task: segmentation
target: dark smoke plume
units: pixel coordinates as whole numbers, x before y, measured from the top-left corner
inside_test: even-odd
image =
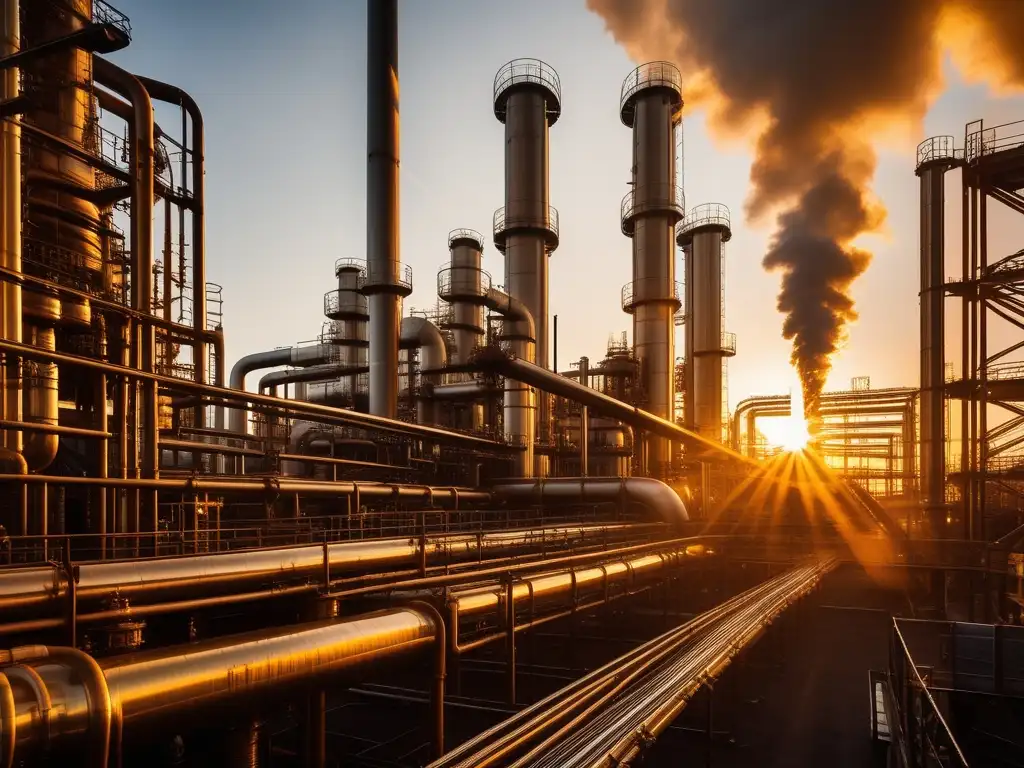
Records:
[[[793,343],[792,361],[801,376],[806,414],[813,417],[831,365],[830,358],[844,338],[846,325],[857,318],[849,288],[870,262],[871,254],[851,244],[860,235],[877,230],[884,221],[884,208],[869,194],[876,161],[871,141],[879,131],[894,128],[919,132],[921,118],[941,88],[941,56],[948,47],[967,75],[1004,87],[1024,83],[1024,48],[1017,39],[1024,28],[1024,3],[995,0],[588,0],[588,7],[603,16],[611,33],[638,63],[662,59],[678,64],[683,74],[688,105],[708,108],[712,128],[721,134],[750,136],[755,151],[747,213],[754,221],[777,213],[777,228],[763,265],[782,274],[778,308],[785,315],[783,335]]]

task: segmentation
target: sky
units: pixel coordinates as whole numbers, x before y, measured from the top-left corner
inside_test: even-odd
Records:
[[[365,258],[366,80],[366,3],[362,0],[251,0],[243,5],[193,0],[116,0],[133,25],[133,44],[110,58],[128,70],[181,86],[199,102],[206,124],[207,274],[224,288],[224,323],[229,367],[239,356],[315,338],[321,330],[323,294],[336,286],[332,265],[339,257]],[[401,259],[413,269],[414,291],[405,309],[433,306],[437,271],[448,261],[447,234],[453,228],[470,227],[485,234],[484,266],[500,284],[504,261],[490,243],[492,215],[504,196],[503,127],[492,114],[493,76],[508,59],[535,56],[554,66],[562,83],[562,116],[550,132],[550,196],[560,215],[561,245],[550,258],[550,308],[558,317],[558,369],[563,370],[582,355],[601,359],[610,334],[630,329],[631,319],[620,310],[620,287],[631,280],[631,243],[620,231],[619,207],[630,177],[630,132],[617,117],[621,82],[636,65],[579,0],[410,0],[400,1],[401,176]],[[835,360],[827,389],[848,389],[852,377],[870,376],[872,387],[918,385],[919,184],[914,175],[916,142],[931,135],[952,134],[962,145],[965,123],[982,117],[988,126],[1024,119],[1024,97],[994,97],[984,86],[966,85],[948,65],[946,91],[927,115],[923,133],[881,143],[874,191],[890,211],[886,231],[863,242],[874,254],[873,264],[852,290],[860,316]],[[699,112],[684,119],[684,181],[687,207],[715,201],[731,208],[734,238],[726,247],[725,329],[737,333],[737,355],[727,364],[730,406],[753,394],[786,393],[795,381],[775,302],[780,280],[760,267],[772,227],[750,227],[743,218],[751,156],[742,142],[713,142]],[[1024,219],[1001,210],[992,210],[990,249],[998,257],[1024,246]],[[954,276],[959,259],[959,175],[952,172],[947,179],[947,273]],[[157,122],[178,125],[177,109],[159,106]],[[958,306],[948,301],[949,320],[960,317]],[[958,344],[950,342],[947,359],[958,359]],[[995,327],[992,333],[1009,339],[1010,329]],[[159,244],[162,216],[158,207],[155,226]]]

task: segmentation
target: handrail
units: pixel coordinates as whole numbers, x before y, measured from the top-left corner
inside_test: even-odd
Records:
[[[956,765],[968,768],[969,764],[924,680],[922,679],[901,631],[897,620],[893,619],[893,640],[890,650],[890,663],[888,672],[889,694],[894,704],[901,709],[905,709],[910,703],[901,700],[908,669],[911,674],[910,681],[922,695],[922,703],[927,705],[941,729],[937,729],[934,735],[940,738],[946,751],[946,757],[957,759]],[[932,735],[923,732],[920,746],[930,748],[934,759],[939,760],[936,747],[932,740]],[[902,717],[889,717],[890,729],[899,728],[899,736],[904,737]],[[902,669],[894,669],[897,659],[894,652],[902,651],[898,660]],[[905,716],[917,719],[918,715],[914,712],[904,712]],[[951,766],[949,762],[941,761],[942,765]],[[898,674],[902,679],[898,681],[894,679]]]
[[[674,281],[673,296],[646,297],[636,296],[647,291],[636,291],[638,283],[641,288],[652,285],[657,286],[666,281],[659,278],[644,278],[625,284],[621,290],[621,306],[624,312],[632,314],[639,303],[647,301],[665,301],[673,299],[680,305],[685,292],[683,283],[679,281]]]
[[[631,125],[633,112],[632,105],[633,98],[640,90],[657,87],[668,88],[675,92],[680,104],[682,103],[682,81],[679,69],[672,63],[665,61],[656,61],[640,65],[629,74],[623,82],[620,93],[620,114],[624,123]]]
[[[676,235],[680,239],[691,232],[702,227],[716,226],[724,229],[722,240],[726,243],[731,237],[731,218],[729,209],[726,205],[719,203],[704,203],[692,208],[677,226]]]
[[[493,216],[493,230],[495,239],[500,238],[506,231],[514,228],[536,226],[543,227],[557,238],[559,234],[559,217],[558,210],[553,206],[549,204],[547,219],[544,223],[538,223],[533,216],[524,216],[506,217],[506,206],[498,207]]]
[[[539,59],[527,58],[519,58],[508,62],[497,71],[493,86],[494,115],[500,120],[505,121],[508,93],[513,86],[526,84],[539,86],[547,90],[552,98],[547,100],[547,113],[549,124],[554,124],[560,115],[562,97],[559,76],[551,66]]]
[[[448,237],[448,242],[449,248],[452,248],[454,243],[464,239],[474,241],[477,245],[479,250],[483,250],[484,242],[482,234],[474,229],[464,228],[458,228],[450,231]]]

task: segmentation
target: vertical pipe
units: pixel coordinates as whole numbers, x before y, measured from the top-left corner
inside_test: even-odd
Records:
[[[965,389],[960,400],[961,433],[960,438],[961,448],[960,467],[962,482],[962,510],[964,530],[963,536],[966,540],[971,538],[970,472],[970,444],[971,440],[968,401],[971,396],[971,382],[969,348],[970,340],[970,301],[967,287],[971,279],[969,255],[970,237],[970,195],[969,170],[966,166],[962,173],[961,205],[962,209],[961,278],[964,288],[961,298],[961,380]],[[934,532],[931,536],[938,537],[940,533]]]
[[[17,120],[0,119],[0,218],[3,231],[0,237],[0,266],[18,273],[22,271],[21,244],[22,240],[21,161],[21,130]],[[4,340],[22,343],[22,321],[21,288],[16,282],[4,281],[0,289],[3,306],[0,312],[0,326]],[[22,402],[20,361],[9,354],[4,354],[3,390],[4,418],[11,421],[21,421],[23,412]],[[19,0],[4,0],[3,31],[1,56],[9,56],[20,50],[20,31]],[[9,67],[0,74],[0,101],[10,101],[20,95],[20,74],[17,67]],[[3,445],[13,451],[22,452],[21,432],[5,431],[3,435]]]
[[[987,242],[987,203],[988,191],[987,184],[982,183],[979,189],[979,220],[978,229],[979,235],[978,268],[976,274],[979,282],[976,296],[977,318],[977,369],[979,373],[978,398],[978,444],[979,448],[978,471],[977,519],[975,536],[978,540],[985,541],[989,540],[988,533],[985,529],[985,516],[988,474],[988,456],[989,450],[987,408],[988,403],[987,314],[986,286],[982,283],[982,278],[987,272],[988,263]]]
[[[681,79],[678,69],[666,62],[654,62],[637,67],[624,81],[620,98],[620,115],[622,122],[633,130],[632,190],[624,199],[621,211],[623,233],[632,238],[633,281],[630,292],[624,291],[623,309],[633,315],[633,338],[647,410],[667,420],[674,420],[675,381],[674,316],[681,304],[676,286],[674,226],[682,217],[681,191],[677,187],[675,152],[675,130],[679,123],[682,104]],[[649,435],[648,467],[653,477],[667,477],[671,469],[673,450],[671,440]]]
[[[513,707],[516,703],[516,654],[515,629],[514,580],[511,573],[506,577],[505,605],[507,682],[508,701]]]
[[[587,405],[581,405],[580,414],[580,477],[587,477],[589,468],[589,447],[590,433],[589,414]],[[589,388],[589,358],[584,356],[580,358],[579,367],[580,384]]]
[[[391,418],[397,415],[398,389],[398,354],[402,296],[407,295],[399,261],[399,142],[398,11],[397,0],[368,0],[368,96],[367,119],[368,160],[367,177],[367,280],[364,288],[369,298],[369,370],[370,387],[369,406],[371,414]]]
[[[559,77],[550,66],[536,59],[518,59],[507,63],[497,73],[494,84],[494,115],[505,125],[505,206],[496,212],[494,222],[495,247],[505,255],[505,288],[512,297],[524,303],[533,316],[536,326],[536,364],[550,370],[548,319],[548,257],[558,244],[557,214],[549,203],[549,153],[548,131],[561,114]],[[545,392],[532,394],[539,401],[534,431],[541,444],[551,442],[551,399]],[[548,456],[535,455],[535,475],[543,477],[548,473]],[[521,385],[510,381],[509,386],[515,389]]]
[[[921,429],[920,439],[921,503],[932,530],[937,531],[945,525],[945,456],[944,389],[945,385],[944,322],[945,245],[944,191],[945,175],[954,165],[951,137],[934,137],[919,145],[916,173],[920,179],[920,395]]]
[[[552,340],[552,349],[553,347],[552,358],[553,372],[558,373],[558,316],[556,313],[553,317]]]

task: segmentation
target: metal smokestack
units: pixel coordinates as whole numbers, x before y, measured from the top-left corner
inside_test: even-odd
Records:
[[[635,353],[640,365],[641,386],[646,396],[645,410],[667,420],[673,420],[675,388],[674,316],[681,306],[674,268],[674,227],[683,217],[683,198],[676,179],[674,131],[679,124],[682,104],[681,79],[678,69],[667,61],[641,65],[627,77],[622,86],[620,108],[621,121],[633,130],[632,190],[624,197],[621,208],[621,230],[633,240],[633,281],[622,289],[622,309],[633,316],[633,337]],[[661,437],[650,437],[649,466],[653,477],[667,476],[672,460],[671,441]]]
[[[558,245],[558,212],[549,204],[548,129],[560,117],[560,83],[557,74],[548,64],[535,59],[516,59],[503,66],[494,78],[494,114],[505,126],[505,206],[496,212],[494,218],[494,246],[505,255],[505,290],[529,309],[536,323],[536,363],[549,370],[548,298],[548,275],[547,258]],[[550,397],[541,393],[539,400],[536,434],[542,443],[549,442],[551,433]],[[547,456],[536,456],[536,475],[542,477],[548,474]],[[515,392],[519,385],[512,382],[509,390]]]
[[[916,175],[920,178],[921,231],[920,236],[920,401],[921,501],[933,520],[944,522],[945,487],[944,354],[944,204],[944,174],[957,164],[952,135],[929,138],[918,146]]]
[[[721,442],[723,429],[723,357],[735,355],[735,345],[732,334],[723,333],[723,244],[731,239],[729,210],[723,205],[711,203],[694,207],[677,229],[677,243],[684,249],[686,306],[685,339],[686,372],[685,417],[687,427],[710,439]]]
[[[397,0],[368,0],[368,53],[367,134],[368,152],[367,185],[367,274],[364,289],[369,305],[369,408],[372,415],[395,418],[397,414],[398,388],[398,357],[402,299],[411,293],[411,271],[399,262],[399,104],[398,81],[398,19]]]

